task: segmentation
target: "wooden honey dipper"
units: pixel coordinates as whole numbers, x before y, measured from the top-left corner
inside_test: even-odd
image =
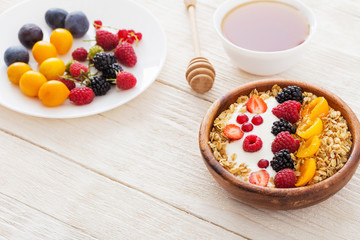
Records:
[[[189,84],[193,90],[199,93],[204,93],[211,89],[213,85],[215,78],[215,71],[211,63],[205,58],[200,56],[200,47],[197,28],[195,14],[195,10],[196,0],[184,0],[187,9],[189,14],[192,32],[195,57],[190,62],[185,75],[187,80]]]

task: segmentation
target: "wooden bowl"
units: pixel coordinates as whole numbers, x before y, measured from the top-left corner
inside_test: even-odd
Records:
[[[360,155],[360,126],[359,121],[354,113],[343,100],[327,90],[310,84],[291,80],[267,79],[265,80],[255,81],[244,85],[228,93],[213,103],[202,120],[199,133],[199,146],[205,163],[208,169],[218,183],[226,190],[238,199],[243,202],[253,206],[271,209],[295,209],[310,206],[325,200],[340,190],[350,179],[355,172],[359,163]],[[296,85],[307,91],[326,98],[330,106],[336,110],[340,111],[347,122],[348,126],[353,138],[353,143],[348,161],[338,172],[331,177],[314,185],[302,187],[285,189],[261,187],[241,180],[233,175],[223,168],[215,158],[209,145],[209,135],[212,128],[213,122],[219,114],[229,107],[232,103],[236,102],[237,98],[242,95],[247,95],[255,88],[259,91],[266,91],[276,84],[283,88],[292,85]]]

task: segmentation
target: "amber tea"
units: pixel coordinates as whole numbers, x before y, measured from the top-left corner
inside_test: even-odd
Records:
[[[222,30],[225,37],[234,44],[240,47],[251,50],[260,51],[280,51],[292,48],[304,42],[309,33],[309,24],[305,16],[297,9],[287,4],[273,1],[261,1],[257,2],[253,1],[236,7],[225,16],[222,23]]]

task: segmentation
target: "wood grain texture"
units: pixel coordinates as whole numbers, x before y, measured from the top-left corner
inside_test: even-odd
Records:
[[[120,236],[126,239],[220,239],[239,239],[243,237],[254,239],[356,239],[360,234],[360,170],[356,171],[355,175],[343,189],[326,201],[308,208],[289,211],[272,211],[251,207],[235,200],[214,181],[202,161],[198,146],[198,132],[201,120],[213,101],[239,85],[260,78],[234,68],[225,53],[212,25],[212,14],[222,0],[199,0],[196,5],[199,38],[202,43],[202,54],[208,58],[216,70],[216,79],[212,89],[204,94],[198,94],[191,89],[185,79],[185,70],[193,54],[188,16],[183,1],[173,0],[136,0],[158,17],[167,34],[168,44],[168,56],[163,70],[154,84],[141,95],[127,104],[106,113],[79,119],[57,120],[29,117],[0,107],[0,131],[1,149],[0,193],[20,203],[17,208],[5,214],[0,212],[0,222],[2,227],[15,216],[30,212],[34,215],[33,221],[42,226],[36,236],[34,223],[23,221],[18,229],[7,226],[3,227],[7,232],[3,237],[21,236],[23,231],[39,238],[47,238],[46,229],[66,229],[58,235],[64,239],[75,239],[82,235],[102,239],[109,239]],[[360,7],[358,1],[348,0],[320,1],[302,0],[315,11],[319,25],[309,50],[298,64],[289,70],[273,77],[295,79],[320,85],[336,93],[360,116],[359,95],[360,57],[359,32],[354,30],[360,26]],[[21,1],[0,0],[0,12]],[[48,216],[44,220],[34,216]]]

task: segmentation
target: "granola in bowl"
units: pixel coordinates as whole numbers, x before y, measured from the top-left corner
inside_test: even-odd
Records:
[[[303,92],[298,86],[289,86],[282,89],[275,84],[269,91],[259,92],[255,89],[247,96],[241,96],[215,119],[209,138],[209,145],[217,161],[229,172],[245,181],[261,186],[284,188],[305,186],[315,184],[332,176],[343,167],[349,156],[352,144],[352,137],[346,121],[339,111],[335,110],[329,106],[325,98],[309,92]]]

